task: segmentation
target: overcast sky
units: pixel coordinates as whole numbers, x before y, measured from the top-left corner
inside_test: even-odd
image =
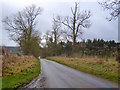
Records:
[[[44,9],[43,10],[42,14],[37,18],[38,24],[36,28],[42,33],[44,34],[47,30],[51,30],[50,27],[51,29],[52,20],[53,16],[59,15],[63,16],[67,16],[71,15],[71,11],[70,8],[74,6],[74,0],[56,0],[52,0],[48,2],[47,0],[44,0],[44,3],[43,0],[9,0],[1,0],[0,4],[2,11],[2,13],[0,17],[3,19],[4,18],[7,16],[11,16],[19,11],[23,10],[24,7],[29,6],[32,4],[36,4],[34,5],[39,6]],[[91,20],[92,24],[92,26],[88,29],[83,29],[84,31],[84,33],[82,37],[84,39],[91,39],[98,38],[106,40],[113,40],[118,41],[118,21],[116,20],[112,20],[114,21],[108,22],[106,19],[106,17],[109,17],[109,13],[108,11],[104,11],[102,7],[98,4],[98,2],[94,0],[90,0],[89,2],[81,2],[84,0],[79,0],[80,2],[79,6],[80,10],[91,10],[92,14]],[[2,25],[2,29],[0,26],[1,32],[0,30],[0,34],[2,34],[2,37],[0,37],[0,45],[12,46],[16,46],[17,44],[13,41],[9,39],[9,33],[5,30],[4,29]],[[2,39],[2,44],[1,42]]]

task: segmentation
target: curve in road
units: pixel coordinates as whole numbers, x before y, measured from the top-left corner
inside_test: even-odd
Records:
[[[42,59],[40,60],[41,64],[41,70],[44,77],[46,78],[47,88],[118,88],[118,85],[117,84],[104,79],[99,78],[95,76],[81,72],[66,66],[60,64],[53,61],[48,60],[44,59]]]

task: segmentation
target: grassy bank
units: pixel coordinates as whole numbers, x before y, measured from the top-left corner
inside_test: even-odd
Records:
[[[2,78],[0,78],[0,90],[2,89]]]
[[[117,62],[113,60],[106,61],[105,59],[96,57],[90,57],[78,58],[74,58],[66,57],[59,56],[55,57],[47,57],[47,59],[58,62],[59,63],[63,64],[78,70],[81,71],[95,75],[115,82],[118,82],[118,75],[119,77],[118,73],[118,69],[119,67]]]
[[[2,56],[0,54],[0,90],[2,89],[2,57],[1,59]]]
[[[37,76],[39,75],[40,71],[40,64],[39,60],[35,58],[32,56],[19,56],[21,57],[16,57],[16,59],[12,60],[14,59],[10,59],[13,61],[7,60],[3,63],[3,73],[2,82],[2,86],[3,90],[5,88],[16,88],[20,86],[24,85],[28,83]]]
[[[2,76],[2,55],[0,55],[0,79]]]

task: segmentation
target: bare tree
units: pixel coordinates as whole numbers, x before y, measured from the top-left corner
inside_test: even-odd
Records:
[[[110,21],[113,19],[115,19],[119,16],[120,12],[120,1],[118,0],[105,0],[107,1],[99,2],[99,3],[105,10],[109,10],[110,12],[110,18],[106,18]]]
[[[5,29],[9,31],[10,38],[19,44],[23,49],[24,51],[26,47],[27,52],[26,50],[26,54],[29,53],[31,47],[30,43],[33,38],[33,36],[37,35],[34,33],[36,32],[35,28],[36,24],[37,24],[36,19],[41,13],[42,9],[39,7],[37,7],[34,5],[24,8],[22,11],[20,11],[12,17],[6,17],[3,21],[3,22],[5,25]]]
[[[90,20],[89,20],[91,16],[91,12],[90,11],[86,11],[86,10],[82,12],[80,12],[78,5],[80,3],[75,3],[74,11],[73,8],[71,8],[72,16],[68,16],[64,17],[58,16],[55,18],[54,19],[55,21],[61,23],[65,26],[67,27],[67,31],[63,31],[64,34],[65,32],[67,36],[71,37],[72,41],[73,41],[73,45],[75,45],[76,41],[78,36],[81,36],[83,32],[81,28],[84,27],[85,28],[89,28],[91,24]]]
[[[50,31],[49,29],[44,36],[43,36],[46,42],[46,47],[48,47],[48,45],[52,43],[53,44],[57,45],[58,41],[59,42],[61,34],[61,24],[57,22],[53,19],[53,23],[51,29],[53,30]]]
[[[61,24],[57,22],[53,19],[53,22],[52,27],[53,31],[52,32],[55,45],[57,45],[58,42],[60,38],[61,32]]]
[[[45,47],[48,47],[50,43],[53,43],[53,37],[52,33],[48,30],[43,37],[44,38],[46,43]]]

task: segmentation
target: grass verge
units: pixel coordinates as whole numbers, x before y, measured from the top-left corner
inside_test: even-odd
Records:
[[[119,66],[117,62],[115,61],[105,61],[104,59],[96,57],[96,58],[91,57],[87,58],[75,58],[65,57],[57,56],[55,57],[47,57],[48,61],[49,60],[55,61],[59,63],[70,67],[80,71],[95,75],[99,77],[101,77],[107,79],[111,81],[113,81],[117,83],[118,83],[119,74],[118,73]]]
[[[39,75],[40,71],[40,63],[38,59],[34,59],[33,62],[34,60],[34,64],[32,61],[33,64],[30,66],[32,67],[28,67],[21,72],[14,74],[10,76],[8,76],[2,77],[2,87],[3,89],[8,88],[16,88],[20,86],[22,86],[28,83],[37,76]],[[31,63],[28,59],[27,61],[29,61],[28,65],[30,63]]]
[[[2,89],[2,78],[0,78],[0,90]]]

